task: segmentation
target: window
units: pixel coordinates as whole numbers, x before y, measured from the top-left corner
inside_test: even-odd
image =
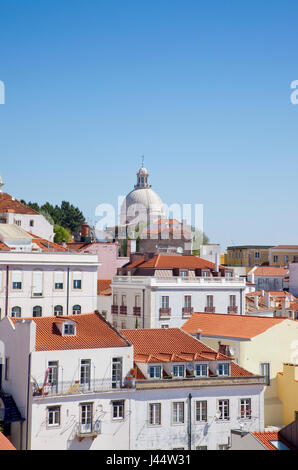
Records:
[[[161,328],[167,329],[168,327],[169,329],[169,324],[161,324]]]
[[[229,445],[227,444],[219,444],[218,446],[218,450],[227,450],[229,449]]]
[[[208,271],[202,271],[202,277],[209,277],[210,276],[210,272]]]
[[[113,419],[124,419],[124,407],[125,401],[123,400],[119,401],[113,401],[112,404],[112,415]]]
[[[240,399],[240,417],[243,419],[251,419],[251,400],[250,398],[246,398],[244,399]]]
[[[33,308],[33,317],[41,317],[42,315],[42,307],[40,306],[36,306],[34,307]]]
[[[65,335],[74,336],[75,334],[75,325],[71,323],[66,323],[62,326],[64,326],[63,333],[63,335],[67,336]]]
[[[15,220],[15,224],[18,226],[21,226],[21,220]]]
[[[286,265],[289,261],[289,256],[288,255],[284,255],[284,262]]]
[[[230,295],[230,305],[231,307],[235,307],[236,305],[236,295]]]
[[[205,400],[203,401],[196,401],[195,407],[195,413],[196,421],[198,422],[207,421],[207,401]]]
[[[196,450],[203,451],[208,450],[208,446],[196,446]]]
[[[54,308],[54,315],[56,316],[63,315],[63,307],[60,305],[56,305]]]
[[[50,385],[51,385],[51,388],[56,390],[57,392],[58,382],[58,361],[49,361],[48,364],[48,378],[47,380]]]
[[[34,225],[34,220],[30,220],[30,227],[33,227]]]
[[[64,272],[62,271],[55,271],[54,276],[54,286],[55,290],[63,290],[64,280]]]
[[[118,388],[121,386],[122,382],[122,358],[120,357],[116,358],[113,358],[112,361],[112,388]]]
[[[117,294],[113,294],[113,305],[118,305],[118,298]]]
[[[82,287],[82,273],[80,271],[76,271],[74,272],[73,273],[73,289],[81,289]]]
[[[184,422],[184,402],[174,402],[172,405],[172,420],[173,424],[183,424]]]
[[[43,292],[43,272],[40,270],[37,270],[33,271],[33,279],[32,292],[33,296],[39,297],[37,296],[42,296]]]
[[[127,322],[123,321],[121,323],[121,329],[126,329],[126,323]]]
[[[92,426],[93,408],[93,404],[91,403],[85,403],[80,405],[80,432],[83,433],[90,433],[92,430]]]
[[[180,271],[179,275],[180,273],[180,277],[187,277],[188,275],[188,271]]]
[[[225,278],[231,278],[232,277],[232,273],[230,271],[226,271],[225,274]]]
[[[173,368],[173,375],[176,377],[184,377],[185,375],[185,366],[183,365],[174,365]]]
[[[22,307],[16,306],[12,308],[11,316],[14,317],[21,317],[21,308]]]
[[[218,410],[220,413],[219,421],[220,420],[228,420],[230,419],[229,414],[229,400],[225,399],[226,400],[218,400]]]
[[[123,294],[121,297],[121,304],[122,306],[126,306],[126,295]]]
[[[149,378],[161,378],[161,374],[162,368],[161,366],[149,366]]]
[[[184,298],[184,307],[186,308],[190,308],[191,306],[191,296],[189,295],[185,295]]]
[[[7,356],[5,359],[5,376],[4,374],[5,380],[9,380],[9,359]]]
[[[80,385],[81,387],[89,389],[90,388],[91,370],[91,360],[89,359],[81,360],[80,365]]]
[[[278,255],[274,255],[273,258],[273,262],[276,263],[279,261],[279,256]]]
[[[47,408],[47,425],[52,427],[56,426],[60,426],[60,406],[53,406]]]
[[[17,270],[13,270],[15,271],[12,271],[12,289],[15,290],[21,290],[22,288],[22,271]]]
[[[153,426],[161,425],[161,403],[150,403],[149,406],[149,424]]]
[[[207,295],[207,307],[212,308],[213,306],[213,295]]]
[[[223,376],[229,376],[230,374],[230,364],[228,363],[219,363],[218,366],[218,375]]]
[[[195,367],[195,375],[201,377],[199,376],[204,376],[204,377],[208,376],[208,364],[196,364]]]
[[[140,307],[140,295],[136,295],[135,298],[135,307]]]
[[[260,371],[261,375],[265,377],[267,387],[268,386],[270,385],[270,364],[268,363],[261,363],[260,366]]]
[[[161,304],[162,308],[169,308],[169,296],[162,296],[162,297],[161,301],[162,300]]]
[[[81,306],[79,305],[74,305],[73,308],[73,314],[81,314]]]
[[[260,258],[260,252],[255,252],[255,258],[258,259]]]

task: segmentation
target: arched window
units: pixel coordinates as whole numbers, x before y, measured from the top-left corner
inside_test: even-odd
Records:
[[[59,305],[56,305],[54,308],[54,315],[63,315],[63,306]]]
[[[16,306],[12,308],[11,315],[13,317],[21,317],[21,307],[17,306]]]
[[[33,309],[33,317],[41,317],[42,315],[42,307],[40,306],[34,306]]]
[[[81,306],[79,305],[74,305],[73,308],[73,314],[80,314],[81,312]]]

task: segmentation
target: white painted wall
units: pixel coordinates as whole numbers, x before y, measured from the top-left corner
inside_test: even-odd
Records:
[[[39,214],[24,214],[8,213],[4,213],[8,224],[14,224],[18,221],[22,222],[19,226],[25,230],[33,234],[45,239],[49,241],[54,241],[54,235],[53,226],[47,221],[43,215]],[[33,220],[33,226],[29,223]]]

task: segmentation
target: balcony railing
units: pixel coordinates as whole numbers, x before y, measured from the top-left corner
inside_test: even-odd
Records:
[[[194,308],[192,307],[183,307],[182,310],[182,316],[183,318],[188,317],[192,315],[194,311]]]
[[[206,285],[213,284],[226,286],[227,285],[233,285],[238,284],[239,287],[245,287],[245,279],[236,277],[208,277],[194,276],[196,277],[188,276],[181,277],[179,276],[161,276],[157,277],[153,276],[114,276],[112,282],[113,284],[120,283],[148,285],[152,286],[162,284],[181,284],[185,283],[189,284],[192,283]]]
[[[141,308],[139,307],[133,307],[133,314],[137,316],[140,316],[141,314]]]
[[[228,306],[228,313],[231,314],[237,314],[238,312],[238,307],[236,306]]]
[[[205,312],[208,313],[215,313],[215,307],[205,307]]]
[[[120,314],[125,315],[127,314],[127,306],[121,305],[120,308]]]
[[[171,308],[160,308],[159,310],[160,318],[170,318],[171,314]]]
[[[78,381],[61,381],[56,384],[48,384],[39,386],[35,383],[33,383],[33,396],[38,397],[42,397],[62,395],[80,394],[84,394],[92,392],[102,392],[114,390],[130,389],[135,387],[135,381],[124,378],[118,381],[110,379],[94,379],[87,383],[82,384]]]
[[[118,305],[112,305],[111,308],[111,313],[114,314],[118,314]]]
[[[96,421],[88,423],[79,423],[77,424],[76,435],[77,437],[80,441],[85,438],[90,438],[95,439],[100,433],[101,435],[101,422],[100,420],[96,420]]]

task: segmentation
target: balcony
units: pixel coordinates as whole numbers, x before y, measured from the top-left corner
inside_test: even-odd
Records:
[[[114,314],[118,314],[118,305],[112,305],[111,308],[111,313]]]
[[[227,308],[228,314],[238,314],[238,307],[236,306],[228,306],[228,310]]]
[[[33,396],[37,398],[43,398],[51,396],[71,395],[80,394],[87,394],[97,392],[103,392],[115,390],[119,390],[118,391],[130,389],[135,387],[135,382],[132,380],[122,379],[124,380],[100,379],[94,379],[87,383],[83,383],[83,384],[78,381],[61,381],[55,384],[38,385],[35,381],[32,384],[33,392]]]
[[[93,441],[100,433],[101,435],[101,421],[97,420],[94,422],[84,424],[82,423],[78,423],[76,432],[76,436],[80,442],[83,438],[91,438]]]
[[[193,314],[194,310],[194,308],[192,307],[183,307],[182,310],[182,316],[183,318],[187,318],[191,316]]]
[[[159,310],[159,314],[160,318],[170,318],[171,316],[171,308],[160,308]]]
[[[208,313],[215,313],[215,307],[205,307],[205,312]]]
[[[141,316],[141,308],[139,307],[133,307],[133,314],[137,316]]]
[[[120,308],[120,314],[125,315],[127,315],[127,306],[121,305]]]

